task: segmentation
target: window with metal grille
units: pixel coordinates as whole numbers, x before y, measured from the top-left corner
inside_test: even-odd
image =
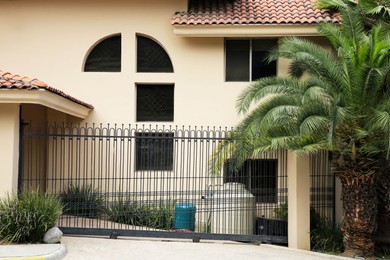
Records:
[[[173,169],[173,141],[174,133],[136,133],[136,171],[149,170],[161,170],[168,171]]]
[[[173,68],[172,63],[167,53],[160,44],[151,39],[147,37],[141,36],[137,36],[137,72],[173,72]]]
[[[91,50],[86,59],[84,67],[84,71],[89,72],[121,72],[121,35],[117,35],[105,39],[100,42]]]
[[[237,169],[235,164],[235,160],[231,159],[225,163],[224,168],[224,183],[231,182],[236,182],[240,183],[245,184],[246,189],[253,194],[256,198],[256,202],[267,203],[277,203],[277,185],[278,167],[278,163],[277,159],[250,159],[246,160],[242,166]]]
[[[174,85],[154,85],[148,85],[138,84],[137,87],[136,114],[136,120],[140,122],[145,121],[165,121],[172,122],[174,119]]]
[[[277,45],[277,39],[225,39],[225,81],[253,81],[262,77],[271,76],[276,75],[276,61],[268,63],[264,60],[266,57],[268,51]]]

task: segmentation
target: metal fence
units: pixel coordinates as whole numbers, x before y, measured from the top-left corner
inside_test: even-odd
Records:
[[[269,153],[247,160],[241,168],[233,167],[234,162],[231,158],[217,174],[209,173],[210,163],[216,150],[222,142],[229,142],[233,129],[193,127],[169,127],[130,125],[92,125],[74,126],[58,125],[40,127],[29,123],[21,133],[21,177],[20,189],[35,188],[60,195],[64,207],[64,212],[58,224],[65,233],[73,233],[97,235],[116,235],[219,239],[226,239],[242,241],[260,241],[272,243],[287,243],[287,152],[283,151]],[[332,187],[329,182],[317,181],[322,178],[328,178],[324,158],[313,158],[312,177],[312,205],[322,214],[329,215],[328,210],[333,211]]]
[[[330,221],[335,222],[335,180],[335,176],[331,172],[329,162],[329,152],[319,152],[318,154],[312,155],[310,159],[311,177],[311,214],[316,216]]]

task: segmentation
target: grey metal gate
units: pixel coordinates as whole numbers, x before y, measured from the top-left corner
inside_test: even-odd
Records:
[[[22,180],[20,189],[35,188],[60,195],[65,209],[58,224],[65,234],[103,235],[112,236],[147,236],[173,238],[208,239],[218,239],[242,241],[257,241],[271,243],[287,243],[287,153],[283,151],[265,154],[249,160],[237,171],[233,166],[235,160],[229,159],[219,174],[210,174],[209,169],[212,156],[221,142],[228,142],[232,129],[196,127],[172,127],[117,125],[79,125],[75,126],[57,125],[40,127],[31,123],[22,131],[21,162]]]

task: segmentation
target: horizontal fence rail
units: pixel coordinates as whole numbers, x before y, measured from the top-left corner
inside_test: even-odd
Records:
[[[78,126],[56,125],[40,127],[31,123],[22,130],[22,189],[38,189],[60,195],[65,210],[58,224],[66,233],[132,235],[192,238],[225,239],[244,241],[258,241],[278,243],[287,243],[287,151],[280,151],[263,154],[256,158],[249,159],[239,168],[227,150],[223,154],[227,161],[215,172],[215,154],[222,145],[230,142],[234,133],[233,129],[205,127],[167,127],[136,125],[88,125]],[[311,160],[317,166],[312,166],[312,207],[322,216],[327,217],[332,216],[333,186],[326,164],[328,158],[316,157]]]

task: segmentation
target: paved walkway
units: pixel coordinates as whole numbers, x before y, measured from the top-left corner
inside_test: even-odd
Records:
[[[159,239],[123,238],[114,239],[102,238],[91,238],[64,236],[62,242],[67,248],[67,254],[64,259],[66,260],[83,259],[129,259],[133,260],[137,259],[148,260],[148,259],[189,260],[213,259],[234,260],[240,259],[245,260],[259,259],[280,260],[286,259],[291,260],[295,259],[300,260],[348,259],[352,259],[299,250],[290,249],[283,247],[262,244],[260,245],[238,243],[229,241],[202,241],[198,244],[188,240],[163,240]]]

